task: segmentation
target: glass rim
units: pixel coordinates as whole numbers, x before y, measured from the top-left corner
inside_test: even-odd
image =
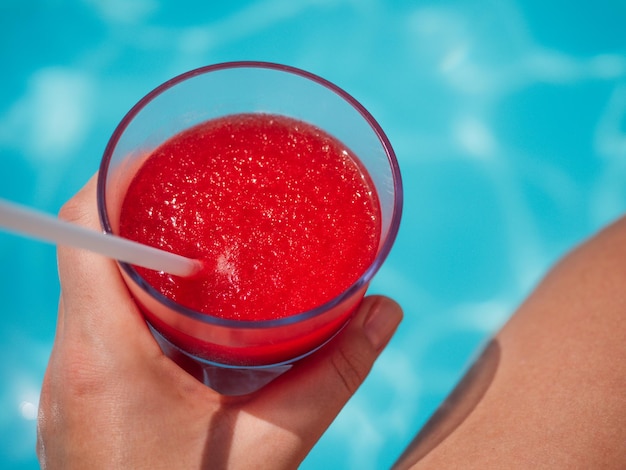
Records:
[[[326,88],[337,95],[352,106],[366,121],[378,138],[384,150],[390,165],[394,191],[393,210],[387,234],[374,259],[369,266],[353,284],[338,295],[315,308],[277,319],[259,320],[237,320],[224,318],[190,309],[167,297],[150,285],[128,262],[116,261],[122,270],[145,292],[161,304],[175,312],[205,323],[223,327],[242,329],[255,329],[279,327],[302,322],[317,317],[334,308],[366,286],[380,268],[390,252],[399,230],[403,206],[403,186],[398,162],[394,151],[388,138],[382,128],[368,110],[351,95],[333,83],[313,73],[291,66],[276,63],[259,61],[234,61],[203,66],[180,74],[164,82],[148,93],[129,110],[116,127],[105,148],[99,169],[97,181],[97,204],[100,222],[105,233],[113,234],[105,199],[108,168],[115,149],[122,135],[132,120],[155,98],[176,85],[194,77],[218,71],[237,68],[266,69],[287,73],[305,78]]]

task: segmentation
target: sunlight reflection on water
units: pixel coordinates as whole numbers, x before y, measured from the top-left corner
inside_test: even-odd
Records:
[[[429,3],[337,0],[222,2],[195,2],[192,10],[150,1],[41,1],[32,9],[15,0],[0,5],[3,42],[21,46],[0,52],[8,72],[0,97],[0,195],[55,213],[96,169],[109,136],[125,112],[147,91],[174,75],[208,63],[245,59],[271,60],[301,67],[328,78],[356,96],[379,120],[396,149],[405,179],[405,214],[397,244],[371,289],[395,297],[406,310],[406,321],[366,382],[301,468],[387,468],[453,385],[492,332],[498,329],[553,261],[572,246],[626,209],[626,92],[625,9],[608,1],[594,2],[594,9],[569,3],[559,12],[536,1],[487,1]],[[0,256],[5,268],[0,287],[4,302],[0,371],[0,464],[14,468],[37,468],[34,452],[35,420],[39,388],[54,335],[58,288],[53,249],[0,233]],[[592,14],[598,21],[580,23]]]

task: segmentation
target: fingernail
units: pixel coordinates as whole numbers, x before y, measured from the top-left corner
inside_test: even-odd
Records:
[[[398,326],[402,318],[402,311],[396,303],[384,299],[373,302],[364,324],[364,331],[366,336],[374,348],[377,350],[381,349],[389,340]]]

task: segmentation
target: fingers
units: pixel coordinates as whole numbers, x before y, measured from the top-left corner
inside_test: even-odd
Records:
[[[61,285],[62,319],[63,334],[68,334],[75,339],[80,338],[83,343],[118,344],[124,337],[131,340],[143,331],[150,335],[130,295],[114,261],[100,255],[84,250],[68,247],[58,246],[58,268]],[[59,213],[60,218],[93,230],[100,231],[96,201],[96,177],[93,177],[76,195],[65,204]]]
[[[365,298],[361,306],[359,313],[353,322],[350,329],[328,354],[332,369],[326,370],[328,363],[324,368],[326,379],[335,388],[343,388],[344,394],[339,390],[334,395],[342,396],[347,401],[356,391],[368,375],[375,360],[395,331],[402,317],[402,311],[396,303],[385,297],[378,296]],[[344,404],[339,401],[341,408]],[[336,381],[338,377],[342,382]]]
[[[338,337],[317,353],[271,383],[258,393],[248,405],[246,411],[288,431],[297,436],[303,452],[308,452],[369,374],[376,359],[387,344],[401,321],[403,314],[399,305],[386,297],[372,296],[364,299],[354,319]]]

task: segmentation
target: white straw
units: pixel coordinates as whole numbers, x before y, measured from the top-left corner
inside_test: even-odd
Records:
[[[198,272],[202,262],[109,234],[102,233],[87,229],[26,207],[0,199],[0,226],[14,232],[57,244],[89,250],[117,260],[155,270],[161,271],[180,276],[189,276]]]

